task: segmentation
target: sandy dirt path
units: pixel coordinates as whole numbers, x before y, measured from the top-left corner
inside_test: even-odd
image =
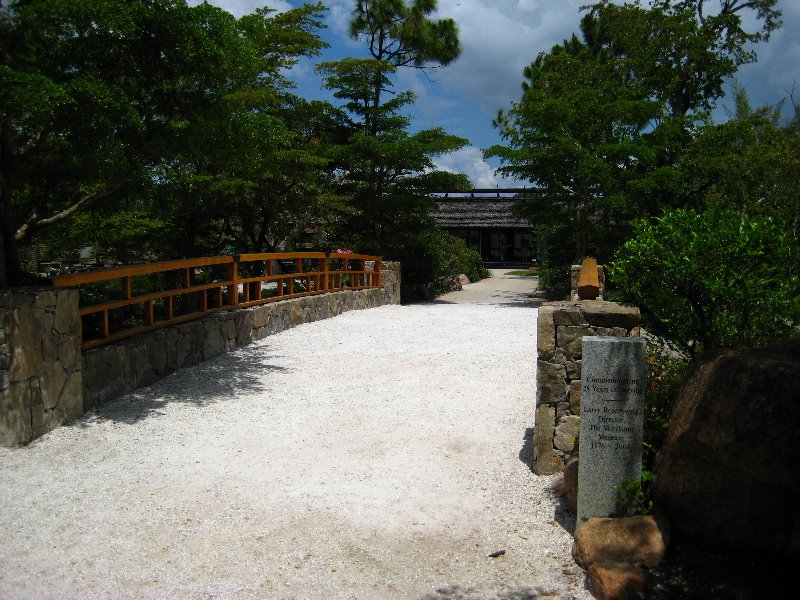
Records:
[[[146,389],[124,397],[20,450],[0,449],[0,598],[425,598],[590,598],[571,559],[570,518],[548,488],[550,480],[533,475],[523,461],[534,411],[536,309],[522,302],[450,304],[446,298],[439,303],[352,312],[330,320],[303,325],[197,367],[179,372]]]

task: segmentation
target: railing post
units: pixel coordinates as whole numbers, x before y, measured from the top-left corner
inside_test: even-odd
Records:
[[[381,257],[376,257],[375,265],[373,272],[373,285],[378,288],[382,287],[382,262]]]
[[[327,291],[329,287],[328,272],[328,266],[329,262],[327,254],[325,257],[321,259],[321,291]]]
[[[148,300],[145,304],[145,311],[144,320],[146,325],[152,325],[154,322],[154,304],[152,300]]]
[[[228,305],[234,306],[238,305],[238,276],[239,254],[231,257],[232,262],[227,265],[227,279],[233,283],[227,287]]]
[[[132,296],[132,288],[130,275],[125,277],[121,278],[122,298],[125,300],[130,300]]]

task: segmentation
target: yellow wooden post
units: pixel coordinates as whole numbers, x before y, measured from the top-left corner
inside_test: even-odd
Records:
[[[145,309],[144,320],[146,325],[152,325],[154,322],[154,305],[152,300],[145,301]]]
[[[377,257],[375,263],[373,279],[373,285],[378,288],[382,287],[382,264],[381,257]]]
[[[599,286],[598,267],[596,259],[592,257],[585,257],[582,262],[580,272],[578,286],[578,295],[580,299],[595,300],[599,295]]]

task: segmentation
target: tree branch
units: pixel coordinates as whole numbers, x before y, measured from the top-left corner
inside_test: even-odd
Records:
[[[113,189],[112,180],[108,179],[98,191],[88,194],[69,207],[48,217],[39,218],[36,212],[16,231],[15,238],[17,242],[22,241],[35,232],[55,224],[65,219],[79,210],[109,195]]]

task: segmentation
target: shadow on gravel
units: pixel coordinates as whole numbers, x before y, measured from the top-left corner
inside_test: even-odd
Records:
[[[534,427],[527,427],[523,435],[523,445],[518,455],[521,462],[523,462],[533,472],[533,443]]]
[[[264,372],[286,373],[292,369],[273,364],[283,357],[271,355],[268,346],[256,347],[251,346],[242,350],[222,355],[206,362],[180,370],[151,385],[123,395],[99,407],[94,412],[86,414],[90,421],[84,419],[75,424],[86,427],[91,420],[109,420],[130,425],[146,418],[162,415],[164,407],[172,402],[204,407],[218,401],[228,400],[236,394],[265,392],[269,389],[261,377]],[[191,380],[191,395],[184,385],[187,380]]]
[[[466,588],[456,585],[437,589],[435,593],[422,596],[419,600],[485,600],[487,596],[472,588]],[[527,587],[499,593],[490,597],[499,600],[535,600],[543,598],[553,598],[553,592],[546,590],[537,590]]]
[[[466,301],[461,301],[457,302],[446,300],[436,299],[423,304],[444,305],[483,305],[494,306],[502,308],[537,308],[542,305],[543,300],[539,298],[533,298],[522,296],[518,298],[511,298],[501,295],[496,295],[491,298],[497,298],[497,301],[484,300],[472,302]]]
[[[572,535],[575,529],[575,520],[576,516],[571,510],[563,494],[563,484],[561,486],[562,492],[555,492],[555,485],[551,483],[550,493],[554,503],[554,515],[553,520],[564,529]],[[519,453],[519,459],[533,472],[533,445],[534,427],[527,427],[523,435],[523,444]],[[554,481],[561,476],[553,476]]]

